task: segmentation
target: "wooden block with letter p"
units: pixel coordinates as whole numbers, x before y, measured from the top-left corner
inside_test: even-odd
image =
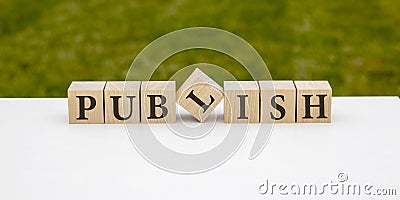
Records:
[[[224,123],[259,123],[259,87],[257,81],[224,81],[224,92],[225,96],[224,103]]]
[[[293,81],[259,81],[260,91],[260,99],[261,97],[260,106],[260,123],[295,123],[296,111],[296,89]]]
[[[143,81],[141,87],[141,123],[176,123],[176,90],[175,81]]]
[[[69,122],[71,124],[93,124],[104,123],[103,98],[103,92],[106,82],[104,81],[89,81],[85,82],[72,82],[68,90],[68,100]]]
[[[295,85],[297,89],[297,123],[305,123],[309,122],[314,123],[331,123],[331,112],[332,94],[332,90],[328,81],[294,81]]]
[[[181,106],[195,117],[199,122],[204,122],[210,114],[220,102],[224,96],[222,87],[200,70],[201,69],[196,68],[188,78],[182,85],[178,90],[176,98],[178,102]]]
[[[140,98],[139,94],[141,81],[108,81],[104,90],[105,112],[105,123],[115,124],[116,123],[140,123]]]

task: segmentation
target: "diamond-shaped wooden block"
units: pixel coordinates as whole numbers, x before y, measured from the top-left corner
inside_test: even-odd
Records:
[[[199,122],[204,122],[210,114],[221,101],[223,98],[223,88],[199,69],[197,67],[193,72],[177,91],[177,98],[178,104],[194,116]]]

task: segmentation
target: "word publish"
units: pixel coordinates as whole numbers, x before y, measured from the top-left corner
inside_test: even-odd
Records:
[[[225,81],[223,88],[199,69],[195,70],[176,92],[175,81],[100,81],[72,82],[68,90],[68,100],[69,124],[88,124],[105,123],[109,124],[122,123],[176,123],[176,102],[200,122],[204,122],[219,103],[224,99],[224,123],[331,123],[331,113],[332,91],[328,81]]]

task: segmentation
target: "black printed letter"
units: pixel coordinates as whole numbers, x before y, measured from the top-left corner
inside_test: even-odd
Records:
[[[94,97],[90,96],[75,96],[78,98],[79,102],[79,118],[78,116],[77,120],[86,120],[89,118],[86,118],[85,113],[85,111],[91,110],[95,108],[96,104],[96,101]],[[85,98],[88,98],[90,100],[90,104],[88,108],[85,108]]]
[[[271,104],[273,108],[277,109],[280,113],[280,117],[278,117],[278,118],[273,115],[271,111],[270,113],[271,119],[276,120],[280,120],[284,118],[286,113],[284,107],[283,107],[280,105],[276,103],[276,98],[278,97],[282,99],[282,101],[285,101],[283,95],[276,95],[271,98]]]
[[[319,105],[311,105],[311,97],[314,95],[302,95],[305,99],[305,117],[304,115],[303,119],[310,118],[314,118],[311,115],[311,107],[318,107],[320,112],[319,116],[316,118],[328,118],[325,116],[324,109],[324,97],[328,96],[326,95],[315,95],[319,97]]]
[[[120,115],[119,110],[119,105],[118,103],[121,96],[111,96],[109,97],[113,99],[113,113],[115,118],[119,120],[125,120],[129,119],[132,115],[133,111],[133,98],[135,98],[135,96],[127,96],[127,97],[130,101],[130,111],[128,116],[126,117],[125,118]]]
[[[168,113],[168,109],[164,106],[162,106],[166,103],[166,99],[165,96],[161,95],[147,95],[150,99],[150,116],[146,118],[149,119],[157,119],[165,117]],[[156,116],[156,107],[158,107],[162,109],[162,114],[160,116]],[[155,98],[157,97],[161,99],[161,103],[157,105],[155,103]]]

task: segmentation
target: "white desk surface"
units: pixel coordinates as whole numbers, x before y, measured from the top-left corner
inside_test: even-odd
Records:
[[[250,132],[241,148],[231,159],[221,166],[206,173],[194,175],[178,175],[163,171],[150,164],[138,154],[131,144],[124,125],[68,125],[67,106],[67,99],[0,99],[0,199],[5,200],[21,199],[32,200],[46,200],[63,199],[67,200],[110,199],[265,199],[400,199],[400,101],[398,97],[333,97],[333,120],[331,124],[281,124],[275,125],[270,141],[262,153],[254,160],[248,160],[249,151],[255,136]],[[275,183],[320,184],[337,180],[337,175],[342,172],[348,174],[348,183],[369,183],[378,188],[397,188],[397,196],[380,196],[324,195],[320,196],[306,195],[261,195],[258,191],[259,186],[267,179]]]

